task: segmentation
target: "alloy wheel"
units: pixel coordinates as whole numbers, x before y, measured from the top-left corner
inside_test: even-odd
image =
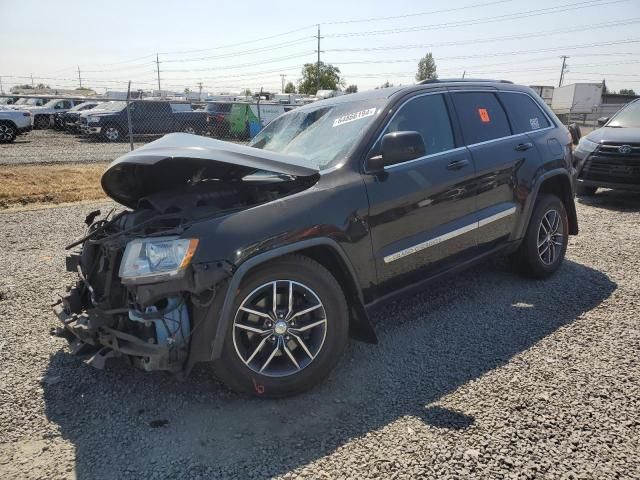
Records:
[[[8,142],[12,141],[15,136],[15,132],[13,128],[7,125],[0,125],[0,142]]]
[[[120,134],[119,133],[118,129],[114,127],[107,127],[105,131],[105,135],[108,140],[113,141],[117,140],[118,139]]]
[[[546,266],[551,265],[560,257],[565,238],[564,228],[561,216],[558,211],[554,209],[549,209],[542,218],[539,228],[538,233],[537,245],[539,258]]]
[[[309,287],[301,283],[290,280],[275,280],[264,284],[253,290],[242,302],[235,315],[233,326],[233,341],[236,353],[244,364],[253,371],[262,375],[274,377],[284,377],[295,374],[310,365],[322,350],[327,332],[327,322],[325,308],[317,294]]]

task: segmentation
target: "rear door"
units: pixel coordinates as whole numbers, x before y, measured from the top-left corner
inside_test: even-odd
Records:
[[[451,94],[464,139],[472,157],[477,171],[476,209],[478,217],[477,242],[481,249],[487,250],[510,239],[520,215],[527,196],[525,181],[520,179],[526,171],[533,166],[539,165],[539,154],[533,143],[526,133],[520,133],[511,125],[506,113],[495,91],[458,91]]]
[[[444,92],[419,95],[408,100],[401,106],[380,135],[397,131],[417,131],[422,135],[426,149],[425,157],[386,167],[382,174],[364,176],[370,203],[369,224],[378,275],[380,294],[415,283],[459,261],[475,244],[473,231],[476,224],[473,193],[475,170],[467,148],[457,145]],[[379,138],[368,157],[378,155],[380,142]]]

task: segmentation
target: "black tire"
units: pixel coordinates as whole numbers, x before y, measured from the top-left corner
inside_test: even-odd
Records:
[[[183,126],[182,131],[183,133],[194,134],[194,135],[197,134],[197,131],[195,127],[191,124],[187,124]]]
[[[117,142],[123,140],[123,133],[121,129],[115,125],[106,125],[101,132],[101,136],[105,141],[112,142]]]
[[[238,392],[266,398],[276,398],[298,394],[311,388],[323,381],[337,364],[347,344],[349,327],[348,310],[344,294],[332,274],[320,264],[307,257],[299,255],[289,255],[257,267],[246,275],[238,291],[233,309],[233,318],[222,320],[230,322],[225,339],[222,355],[213,365],[214,373],[229,388]],[[265,347],[256,357],[258,366],[264,365],[263,358],[271,356],[277,364],[296,371],[282,376],[274,376],[260,373],[255,366],[249,366],[251,360],[249,355],[243,359],[234,339],[243,347],[239,340],[245,339],[248,344],[250,334],[234,326],[236,319],[245,314],[238,309],[262,286],[277,281],[289,288],[287,280],[297,282],[310,289],[322,306],[316,315],[325,315],[324,334],[317,352],[311,342],[303,348],[314,355],[309,357],[298,342],[292,339],[287,343],[284,336],[274,341],[277,325],[273,324],[272,334],[264,336],[255,335],[253,345],[247,347],[247,353],[255,352],[254,345],[266,337]],[[293,346],[289,349],[300,362],[296,370],[279,347],[281,338],[284,345]],[[308,320],[303,315],[298,318],[299,324],[293,324],[299,328],[305,322],[318,323],[315,318]],[[283,297],[281,291],[276,304],[280,303]],[[302,360],[310,363],[303,366]],[[277,349],[277,357],[272,356]],[[312,335],[308,329],[305,334]]]
[[[591,196],[595,194],[597,190],[597,187],[581,185],[579,183],[576,188],[576,191],[577,195],[582,196]]]
[[[541,279],[549,277],[560,267],[564,259],[568,242],[568,217],[563,202],[556,196],[552,194],[540,194],[529,222],[525,236],[515,256],[516,265],[520,273],[531,278]],[[555,211],[559,216],[558,231],[562,234],[551,238],[556,241],[560,244],[548,244],[548,237],[543,234],[549,223],[542,225],[543,219]],[[545,255],[545,245],[549,248],[550,252]],[[547,239],[543,245],[539,245],[546,237]]]
[[[15,141],[17,134],[17,130],[14,124],[10,122],[0,122],[0,143],[11,143]]]
[[[46,129],[50,127],[50,119],[48,115],[36,115],[34,119],[34,129]]]

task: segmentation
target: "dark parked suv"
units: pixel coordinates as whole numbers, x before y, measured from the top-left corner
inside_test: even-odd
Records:
[[[601,120],[603,127],[596,130],[581,139],[574,153],[577,162],[578,174],[577,193],[583,195],[593,195],[599,187],[640,191],[640,99],[628,104],[624,107],[610,119],[605,118]]]
[[[431,81],[415,86],[375,90],[320,101],[286,113],[272,122],[246,146],[180,133],[169,135],[118,158],[103,175],[102,185],[107,195],[130,209],[100,219],[98,210],[87,217],[88,233],[70,245],[67,269],[80,272],[80,279],[55,309],[64,326],[57,332],[74,340],[75,350],[98,348],[89,363],[101,367],[110,356],[123,356],[141,369],[188,373],[196,362],[212,362],[214,372],[232,389],[264,396],[286,396],[309,388],[324,379],[337,363],[350,337],[373,343],[377,341],[367,315],[377,305],[494,253],[510,254],[522,272],[534,278],[545,278],[557,270],[563,261],[569,235],[578,234],[569,133],[533,91],[507,82],[475,81]]]

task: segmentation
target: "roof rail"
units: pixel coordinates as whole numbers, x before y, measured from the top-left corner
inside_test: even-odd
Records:
[[[477,83],[477,82],[500,83],[513,84],[513,82],[508,80],[481,79],[475,78],[453,78],[441,79],[429,79],[418,82],[418,85],[437,83],[447,83],[468,82],[472,82]]]

